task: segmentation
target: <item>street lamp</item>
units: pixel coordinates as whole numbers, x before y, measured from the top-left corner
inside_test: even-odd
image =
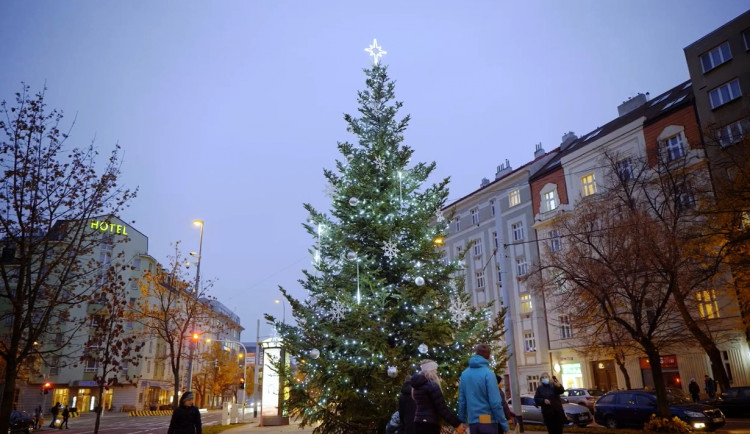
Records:
[[[284,302],[280,299],[275,299],[274,302],[278,304],[279,303],[281,303],[283,308],[283,310],[282,323],[285,324],[285,302]]]
[[[196,276],[195,285],[193,291],[193,296],[197,297],[199,292],[200,274],[200,268],[202,252],[202,245],[204,221],[200,220],[194,220],[193,225],[200,226],[199,249],[197,254],[191,251],[190,255],[197,256]],[[191,343],[190,348],[188,363],[187,373],[186,390],[190,392],[192,383],[193,359],[195,348],[197,344],[197,340],[194,335],[193,340],[195,341]]]

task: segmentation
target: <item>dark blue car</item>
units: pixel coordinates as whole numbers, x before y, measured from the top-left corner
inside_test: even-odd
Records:
[[[728,417],[750,417],[750,386],[743,386],[741,387],[730,387],[716,399],[705,401],[706,404],[717,407]]]
[[[594,416],[596,423],[611,429],[628,427],[641,429],[656,411],[657,403],[655,392],[651,390],[624,390],[610,392],[599,398],[595,404]],[[695,430],[714,430],[725,424],[725,418],[722,412],[717,408],[703,404],[693,403],[681,396],[674,394],[668,394],[670,413],[688,424]]]

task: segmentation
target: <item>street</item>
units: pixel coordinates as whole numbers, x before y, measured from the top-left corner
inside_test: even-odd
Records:
[[[151,433],[166,433],[171,416],[147,416],[131,417],[124,413],[104,414],[102,419],[99,432],[103,434],[128,434]],[[94,432],[95,415],[91,413],[84,413],[81,417],[69,419],[70,429],[64,431],[69,434],[90,434]],[[717,433],[739,434],[744,433],[750,433],[750,418],[732,418],[727,420],[727,424]],[[202,413],[203,426],[216,425],[220,423],[221,412],[217,410]],[[245,421],[251,424],[243,428],[241,432],[262,431],[272,431],[274,427],[258,428],[255,419],[248,415]],[[46,419],[45,427],[37,431],[55,432],[61,431],[48,427],[49,419]],[[539,430],[539,427],[529,426],[527,430],[532,429]],[[595,424],[590,427],[601,428]]]

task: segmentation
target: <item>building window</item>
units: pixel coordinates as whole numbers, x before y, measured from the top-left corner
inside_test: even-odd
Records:
[[[478,271],[480,272],[476,272],[476,286],[479,290],[479,288],[484,288],[485,284],[485,278],[484,271]]]
[[[732,59],[731,51],[728,42],[725,42],[720,45],[712,49],[700,56],[700,60],[703,74]]]
[[[718,304],[716,299],[716,295],[714,290],[703,290],[705,291],[700,291],[696,294],[696,298],[698,302],[699,313],[701,318],[706,319],[710,319],[719,318]]]
[[[716,132],[718,141],[723,148],[739,142],[743,140],[750,130],[750,122],[746,119],[744,119],[722,127]]]
[[[709,91],[709,96],[711,108],[714,109],[731,101],[740,97],[741,93],[740,87],[738,78],[731,81]]]
[[[531,393],[535,393],[539,385],[539,376],[537,375],[530,375],[532,376],[527,376],[528,392]]]
[[[480,239],[476,239],[473,245],[473,252],[475,256],[481,256],[483,251],[482,246],[482,240]]]
[[[527,274],[527,264],[524,256],[516,259],[517,273],[518,276],[522,276]]]
[[[521,313],[528,313],[532,312],[533,308],[532,304],[531,295],[529,294],[524,294],[520,296]]]
[[[460,227],[460,218],[458,217],[457,216],[454,220],[455,224],[455,228],[456,232],[460,232],[461,228]]]
[[[678,210],[682,210],[693,209],[696,203],[693,193],[692,188],[687,184],[681,184],[676,187],[675,197],[676,201],[676,206]]]
[[[497,234],[497,232],[492,232],[493,239],[494,241],[494,246],[496,250],[499,246],[499,242]]]
[[[475,208],[471,210],[470,211],[470,212],[472,220],[472,224],[478,225],[479,223],[479,217],[478,210],[479,209]]]
[[[519,189],[515,189],[509,193],[509,207],[513,207],[519,205],[521,202],[520,194],[520,190]]]
[[[668,138],[663,141],[663,148],[668,162],[669,161],[673,161],[684,156],[685,154],[685,150],[683,144],[682,134],[678,134]]]
[[[532,352],[536,351],[535,339],[533,330],[529,332],[524,332],[524,348],[525,352]]]
[[[622,181],[625,181],[633,179],[633,172],[631,163],[631,159],[624,159],[617,162],[617,171],[619,176]]]
[[[522,241],[524,238],[524,227],[523,222],[517,222],[519,223],[512,224],[511,229],[512,227],[513,239],[515,241]]]
[[[490,200],[491,214],[494,217],[496,215],[495,200],[493,199],[494,200]]]
[[[570,319],[568,315],[559,315],[560,331],[560,335],[561,339],[570,339],[572,336],[572,328],[570,323]]]
[[[746,51],[750,51],[750,29],[746,29],[742,34],[745,47]]]
[[[549,233],[548,238],[549,236],[549,242],[550,250],[554,252],[560,251],[562,248],[561,238],[560,237],[559,230],[551,230]]]
[[[595,194],[597,191],[597,187],[594,174],[590,173],[582,177],[581,180],[583,196],[589,196]]]
[[[551,211],[557,208],[556,191],[550,191],[543,194],[543,201],[544,211]]]

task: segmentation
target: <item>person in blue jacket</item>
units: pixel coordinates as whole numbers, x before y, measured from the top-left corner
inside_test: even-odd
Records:
[[[469,424],[471,434],[497,434],[500,428],[506,433],[510,430],[505,417],[495,373],[488,368],[491,349],[486,343],[475,346],[475,354],[470,358],[468,363],[469,367],[461,373],[459,388],[458,415],[462,422]]]

